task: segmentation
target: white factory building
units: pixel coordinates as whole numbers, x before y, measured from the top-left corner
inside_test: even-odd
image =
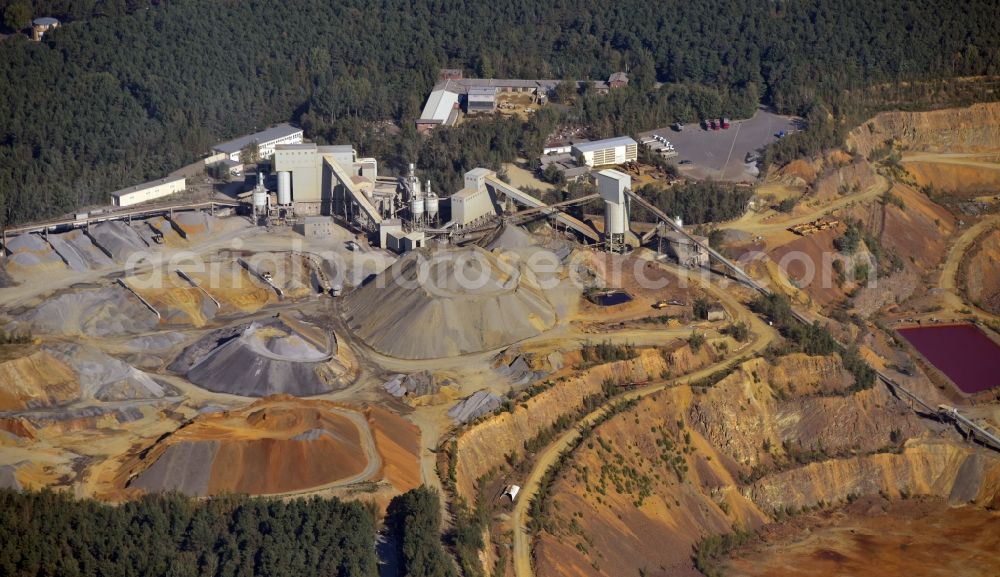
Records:
[[[580,164],[592,167],[610,165],[615,165],[638,160],[638,143],[630,137],[618,137],[607,139],[575,144],[572,148],[572,152]]]
[[[273,156],[276,146],[288,144],[298,144],[303,142],[303,130],[285,123],[267,129],[253,134],[247,135],[213,146],[212,151],[217,154],[221,154],[232,161],[240,161],[240,154],[250,144],[256,142],[259,152],[259,159],[267,159]]]
[[[274,150],[273,167],[278,176],[278,205],[293,205],[297,214],[309,216],[330,214],[336,180],[329,162],[335,162],[349,174],[352,185],[369,193],[377,174],[377,164],[375,159],[359,158],[351,145],[338,145],[320,146],[314,143],[280,144]]]
[[[464,179],[464,187],[450,197],[452,222],[459,227],[473,226],[480,223],[489,217],[496,214],[495,206],[491,195],[486,186],[486,178],[495,174],[494,172],[484,168],[477,168],[466,172]]]
[[[112,203],[117,207],[126,207],[160,198],[186,190],[186,182],[184,176],[169,177],[137,185],[111,193]]]
[[[420,117],[416,122],[417,129],[423,132],[428,131],[439,125],[452,126],[457,119],[459,106],[458,105],[459,97],[458,93],[443,89],[432,91],[426,102]]]

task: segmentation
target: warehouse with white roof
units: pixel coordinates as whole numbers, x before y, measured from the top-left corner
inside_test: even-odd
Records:
[[[630,137],[618,137],[614,138],[574,144],[572,148],[572,153],[579,163],[591,167],[609,165],[615,165],[637,160],[638,154],[638,143]]]
[[[428,131],[439,125],[452,126],[457,119],[459,97],[457,93],[442,89],[433,91],[427,101],[420,117],[416,122],[417,130],[422,131]]]

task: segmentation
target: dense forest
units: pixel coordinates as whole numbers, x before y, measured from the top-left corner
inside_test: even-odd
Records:
[[[440,538],[440,503],[438,493],[432,489],[422,486],[396,497],[391,501],[386,513],[386,524],[396,537],[402,563],[402,574],[408,577],[455,577],[457,573],[454,563],[442,546]]]
[[[180,0],[153,4],[131,0],[46,0],[31,3],[31,16],[56,15],[68,21],[37,44],[15,36],[0,40],[0,224],[68,211],[91,202],[104,202],[108,191],[162,175],[199,157],[215,142],[274,122],[294,119],[318,142],[353,142],[360,151],[397,165],[415,158],[431,163],[436,186],[449,189],[471,161],[493,166],[520,150],[537,152],[538,134],[551,117],[502,126],[500,121],[473,122],[423,143],[411,126],[441,67],[462,67],[468,75],[533,78],[606,78],[613,71],[627,69],[632,80],[629,88],[605,98],[582,94],[566,112],[570,119],[591,124],[599,135],[628,132],[705,115],[746,116],[760,100],[785,112],[808,113],[835,102],[845,93],[881,83],[1000,73],[1000,37],[994,0],[819,0],[752,2],[713,0],[671,3],[625,0],[478,1],[414,0],[402,8],[398,2],[294,0],[289,2]],[[2,12],[16,3],[23,7],[25,0],[0,0]],[[784,145],[790,153],[801,138]],[[402,130],[386,130],[388,120]]]
[[[149,496],[114,507],[91,500],[76,500],[67,494],[48,491],[29,494],[0,489],[0,575],[13,577],[42,576],[164,576],[179,577],[283,575],[330,577],[376,577],[374,518],[362,505],[332,499],[282,500],[242,497],[226,497],[197,501],[178,495]]]
[[[753,193],[751,188],[724,182],[702,181],[675,185],[670,187],[654,184],[647,184],[639,190],[641,195],[667,214],[680,216],[685,224],[698,224],[730,220],[742,214]],[[632,209],[633,218],[652,222],[657,218],[639,205]]]

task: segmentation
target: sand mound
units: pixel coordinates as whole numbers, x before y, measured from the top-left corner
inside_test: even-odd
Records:
[[[488,390],[483,389],[462,400],[451,408],[448,412],[448,416],[453,419],[456,423],[463,424],[474,420],[481,416],[492,412],[501,406],[501,398],[497,395]]]
[[[84,272],[94,269],[107,267],[114,264],[110,257],[93,243],[90,237],[81,230],[74,230],[61,234],[52,234],[48,236],[48,241],[71,269],[78,272]]]
[[[81,290],[65,293],[45,301],[24,317],[36,333],[73,335],[106,336],[131,334],[149,331],[159,323],[157,317],[133,295],[121,287],[116,286],[103,289]]]
[[[62,260],[49,244],[37,234],[23,234],[11,238],[5,247],[10,254],[10,262],[20,267],[31,268],[42,267],[65,268]]]
[[[92,227],[90,233],[95,242],[117,262],[124,263],[135,253],[149,251],[149,247],[135,230],[122,221],[111,221],[98,224]]]
[[[136,460],[126,465],[131,481],[130,486],[148,491],[178,490],[187,494],[202,496],[226,492],[269,494],[300,490],[345,480],[361,475],[368,465],[368,458],[362,445],[362,435],[354,421],[330,403],[303,402],[287,398],[262,400],[241,411],[201,414],[187,425],[160,441]]]
[[[160,383],[147,374],[94,348],[83,345],[61,343],[46,346],[45,350],[75,371],[79,382],[79,390],[82,398],[107,402],[140,399],[158,399],[176,393],[172,388]]]
[[[345,317],[360,337],[377,351],[399,358],[420,359],[453,356],[498,348],[539,334],[555,325],[556,314],[531,271],[526,267],[478,247],[443,251],[430,257],[424,252],[410,253],[366,285],[351,293],[345,301]]]
[[[79,388],[77,384],[77,376],[72,369],[54,357],[49,352],[40,349],[0,364],[0,406],[0,410],[18,410],[37,407],[55,405],[75,400],[79,395]]]
[[[175,393],[172,388],[162,385],[148,375],[91,347],[75,344],[58,343],[46,346],[12,360],[0,363],[0,410],[21,410],[61,405],[79,400],[116,401],[139,399],[157,399]]]
[[[177,213],[172,218],[173,225],[178,229],[185,238],[190,239],[197,237],[234,231],[249,226],[249,222],[241,218],[219,218],[205,212],[193,211]]]
[[[170,366],[170,370],[185,374],[190,381],[212,391],[247,396],[264,396],[283,393],[298,396],[309,396],[328,392],[340,387],[346,368],[334,359],[335,347],[319,342],[278,318],[226,328],[214,332],[188,347]]]

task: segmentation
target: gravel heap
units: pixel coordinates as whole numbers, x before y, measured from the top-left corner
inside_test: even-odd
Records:
[[[340,379],[346,370],[328,352],[277,318],[229,327],[213,332],[186,348],[168,368],[172,371],[184,374],[193,383],[212,391],[251,397],[259,397],[277,394],[288,394],[296,396],[310,396],[329,392],[343,386]]]
[[[556,324],[556,314],[530,269],[523,265],[477,247],[439,251],[428,261],[428,253],[421,251],[411,252],[370,282],[345,297],[345,316],[348,323],[366,343],[377,351],[397,358],[418,359],[449,357],[495,349],[538,335]]]
[[[448,412],[448,416],[454,420],[457,424],[462,424],[473,421],[481,416],[492,412],[501,406],[501,397],[486,389],[483,389],[476,392],[454,405]]]

